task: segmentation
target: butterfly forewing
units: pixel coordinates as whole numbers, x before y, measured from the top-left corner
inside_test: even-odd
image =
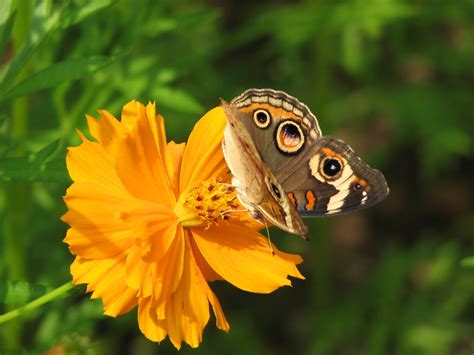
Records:
[[[308,107],[284,92],[270,89],[250,89],[231,101],[231,105],[241,111],[240,121],[249,134],[257,150],[265,164],[273,171],[286,164],[297,155],[301,154],[306,147],[311,145],[322,135],[316,118],[311,112]]]
[[[307,234],[307,229],[295,207],[291,203],[285,191],[269,169],[263,162],[257,150],[246,129],[242,126],[241,113],[225,102],[221,102],[228,118],[228,122],[224,134],[223,149],[225,158],[233,175],[232,184],[236,187],[237,195],[242,204],[254,215],[261,214],[271,223],[286,231],[303,236]]]

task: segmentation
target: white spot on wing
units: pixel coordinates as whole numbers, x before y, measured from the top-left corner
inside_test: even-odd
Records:
[[[340,211],[342,206],[343,206],[345,198],[347,198],[347,197],[351,191],[351,181],[348,180],[343,183],[339,185],[337,185],[337,189],[340,191],[337,193],[329,199],[327,207],[328,210],[336,210]]]
[[[277,107],[281,107],[282,105],[282,100],[280,99],[275,98],[271,97],[269,97],[269,103],[273,106]]]
[[[343,167],[343,171],[341,175],[337,180],[331,181],[326,179],[321,175],[319,171],[320,160],[320,155],[316,153],[310,160],[309,164],[311,172],[314,178],[321,182],[329,184],[335,187],[339,191],[330,198],[327,205],[327,209],[329,214],[340,212],[345,200],[351,191],[352,180],[351,177],[353,175],[353,171],[348,163],[346,159],[342,158]]]
[[[303,117],[303,112],[297,108],[295,106],[293,109],[293,113],[297,116],[299,117]]]
[[[263,103],[268,102],[268,96],[253,96],[252,99],[253,102],[259,103]]]
[[[288,111],[292,112],[293,108],[293,105],[285,101],[283,101],[283,108]]]
[[[239,102],[238,102],[234,105],[239,108],[244,107],[251,105],[252,101],[251,102],[251,98],[247,98],[246,100]]]

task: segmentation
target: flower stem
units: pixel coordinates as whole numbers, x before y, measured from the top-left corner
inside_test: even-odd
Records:
[[[10,311],[1,315],[0,316],[0,324],[1,324],[16,318],[31,310],[35,309],[53,300],[66,293],[75,286],[70,281],[42,296],[20,307]]]

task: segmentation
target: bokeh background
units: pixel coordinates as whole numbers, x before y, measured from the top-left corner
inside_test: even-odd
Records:
[[[316,114],[323,132],[346,140],[367,162],[383,171],[392,190],[388,198],[378,205],[356,214],[308,221],[312,236],[309,243],[272,228],[271,238],[281,249],[301,254],[305,260],[301,268],[307,279],[269,295],[248,294],[222,282],[212,284],[232,325],[230,335],[216,329],[211,318],[201,347],[195,351],[184,344],[181,354],[473,354],[474,345],[474,259],[474,214],[473,101],[474,67],[474,5],[470,0],[446,1],[373,0],[323,1],[225,1],[208,0],[66,1],[0,0],[0,313],[19,307],[68,281],[72,258],[62,241],[67,227],[58,218],[66,211],[62,198],[70,181],[65,168],[65,147],[79,144],[75,129],[85,130],[84,114],[105,108],[118,116],[122,105],[131,100],[154,101],[165,118],[169,138],[184,142],[195,122],[222,98],[229,100],[249,87],[269,87],[283,90],[305,102]],[[168,340],[159,345],[149,342],[138,330],[135,311],[116,319],[103,317],[101,301],[90,301],[82,285],[67,295],[0,326],[0,353],[101,354],[175,354]]]

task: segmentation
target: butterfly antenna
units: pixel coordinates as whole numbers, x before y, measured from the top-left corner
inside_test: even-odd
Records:
[[[271,240],[270,235],[270,234],[267,222],[265,218],[264,217],[265,226],[267,234],[267,238],[270,250],[273,256],[275,255],[275,254]]]

